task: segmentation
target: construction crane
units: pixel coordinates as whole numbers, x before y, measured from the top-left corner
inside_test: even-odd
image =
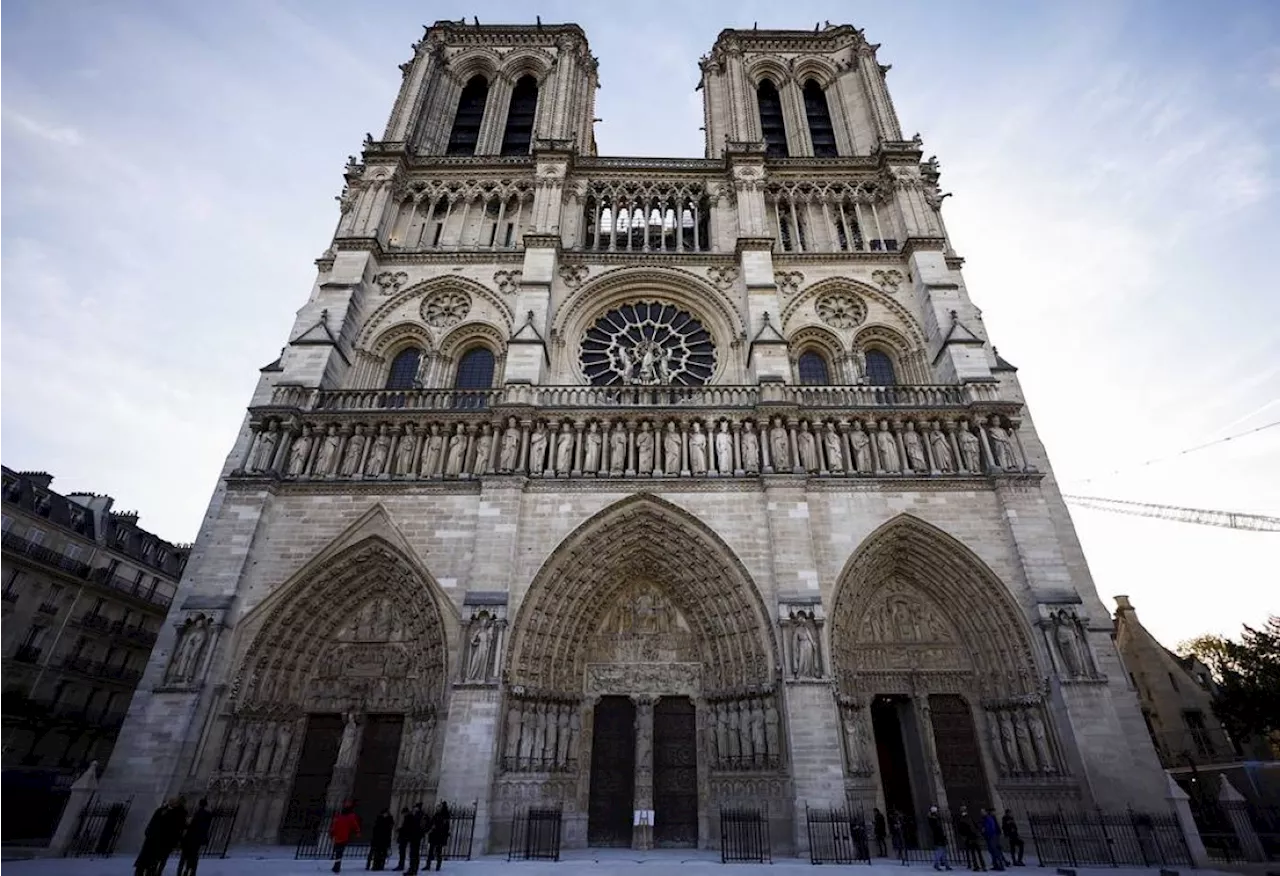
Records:
[[[1063,494],[1063,498],[1070,504],[1086,508],[1124,514],[1242,530],[1266,532],[1280,532],[1280,518],[1263,515],[1191,508],[1068,494]]]

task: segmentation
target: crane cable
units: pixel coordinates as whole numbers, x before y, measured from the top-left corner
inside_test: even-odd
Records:
[[[1220,438],[1182,450],[1167,456],[1154,458],[1127,468],[1123,468],[1092,477],[1078,480],[1073,479],[1072,483],[1084,485],[1100,478],[1105,478],[1173,459],[1204,449],[1280,425],[1280,421],[1274,421],[1246,431]]]

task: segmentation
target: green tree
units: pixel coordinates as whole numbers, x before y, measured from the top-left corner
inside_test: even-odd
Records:
[[[1205,635],[1184,643],[1180,649],[1183,653],[1196,656],[1210,668],[1218,687],[1214,705],[1215,714],[1232,735],[1241,740],[1256,736],[1273,737],[1280,732],[1280,616],[1272,615],[1260,630],[1245,625],[1238,641],[1220,636]]]

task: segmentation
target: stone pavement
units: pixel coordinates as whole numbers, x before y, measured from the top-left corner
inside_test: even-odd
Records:
[[[832,869],[860,876],[921,876],[932,871],[927,863],[903,865],[885,862],[871,865],[824,865],[816,871],[807,859],[785,858],[770,864],[721,864],[717,853],[689,850],[661,850],[642,854],[627,850],[592,849],[566,851],[560,862],[540,861],[507,862],[505,856],[488,856],[470,861],[446,862],[442,871],[467,876],[601,876],[654,876],[679,873],[694,876],[716,872],[731,876],[753,876],[809,873],[821,876]],[[314,860],[294,861],[291,850],[282,848],[236,849],[228,859],[209,859],[201,862],[198,876],[296,876],[329,873],[332,862]],[[132,855],[118,855],[109,859],[42,859],[4,862],[5,876],[132,876]],[[1156,876],[1158,869],[1077,868],[1078,876]],[[343,873],[365,874],[363,857],[346,861]],[[1020,869],[1028,876],[1051,875],[1055,870],[1030,867],[1010,869],[1011,876],[1017,876]],[[176,861],[171,858],[165,873],[174,876]],[[1199,870],[1195,876],[1215,876],[1219,871]],[[957,876],[970,872],[956,867]]]

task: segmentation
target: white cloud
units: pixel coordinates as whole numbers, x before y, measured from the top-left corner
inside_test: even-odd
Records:
[[[83,138],[80,132],[74,127],[47,124],[20,112],[5,108],[3,112],[3,120],[10,123],[21,132],[26,135],[58,145],[69,146],[78,146],[82,144]]]

